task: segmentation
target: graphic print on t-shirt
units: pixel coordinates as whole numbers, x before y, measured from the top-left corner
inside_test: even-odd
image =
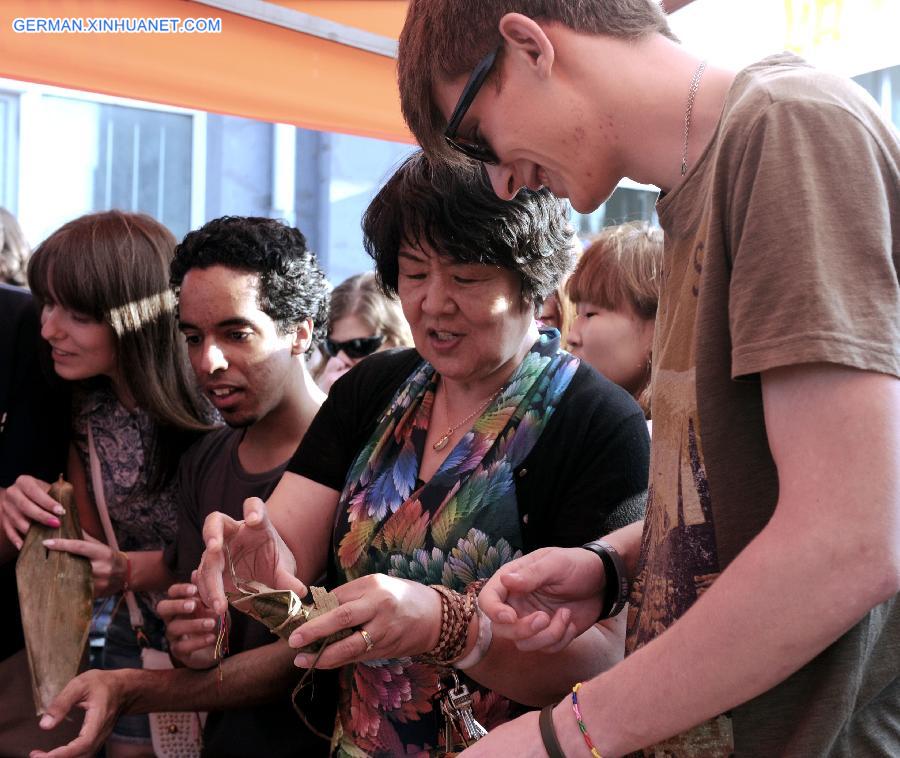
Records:
[[[702,436],[697,410],[696,387],[696,318],[704,248],[703,235],[685,240],[666,240],[665,280],[657,317],[653,364],[652,395],[654,425],[650,472],[650,486],[638,574],[632,588],[626,647],[628,655],[656,637],[681,617],[718,576],[719,570],[712,506],[704,462]],[[701,756],[724,756],[734,752],[730,718],[722,716],[646,751],[654,755]]]

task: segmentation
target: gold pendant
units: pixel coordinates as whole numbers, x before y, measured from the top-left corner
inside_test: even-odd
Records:
[[[449,434],[444,434],[437,442],[433,444],[433,450],[437,451],[441,451],[446,447],[448,443],[450,438]]]

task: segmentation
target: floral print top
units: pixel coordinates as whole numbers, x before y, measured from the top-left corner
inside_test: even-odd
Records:
[[[159,550],[174,539],[177,528],[177,477],[160,492],[149,493],[147,459],[153,442],[153,423],[146,412],[140,409],[129,410],[122,405],[108,385],[77,390],[74,396],[74,442],[84,468],[89,494],[94,499],[93,484],[91,480],[87,433],[90,423],[100,463],[109,515],[121,550]],[[158,600],[164,597],[164,593],[138,593],[144,611],[154,608]]]

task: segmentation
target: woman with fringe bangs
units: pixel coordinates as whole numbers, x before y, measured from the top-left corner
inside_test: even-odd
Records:
[[[143,631],[153,648],[164,649],[164,627],[153,608],[173,579],[162,562],[162,549],[174,536],[177,524],[176,471],[180,455],[206,429],[210,411],[194,389],[176,319],[174,297],[169,286],[169,268],[176,242],[170,231],[148,216],[117,211],[85,215],[59,228],[36,249],[28,267],[28,282],[41,308],[41,335],[48,344],[56,375],[74,384],[72,434],[67,477],[74,487],[80,519],[86,533],[84,540],[50,540],[45,546],[85,556],[91,561],[96,597],[110,597],[133,589],[144,620]],[[3,497],[3,530],[19,549],[31,521],[58,527],[58,504],[47,495],[48,483],[22,475]],[[125,604],[115,605],[101,661],[101,668],[140,667],[140,646]],[[118,721],[106,750],[108,756],[152,755],[147,716],[124,716]],[[104,544],[92,479],[89,436],[96,451],[102,486],[118,550]]]

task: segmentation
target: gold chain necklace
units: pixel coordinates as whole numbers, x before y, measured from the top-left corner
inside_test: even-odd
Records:
[[[441,451],[446,447],[455,431],[464,424],[485,409],[500,393],[503,387],[502,385],[498,389],[471,413],[455,424],[450,426],[447,430],[432,446],[434,451]],[[448,400],[445,392],[445,412],[448,412]]]

